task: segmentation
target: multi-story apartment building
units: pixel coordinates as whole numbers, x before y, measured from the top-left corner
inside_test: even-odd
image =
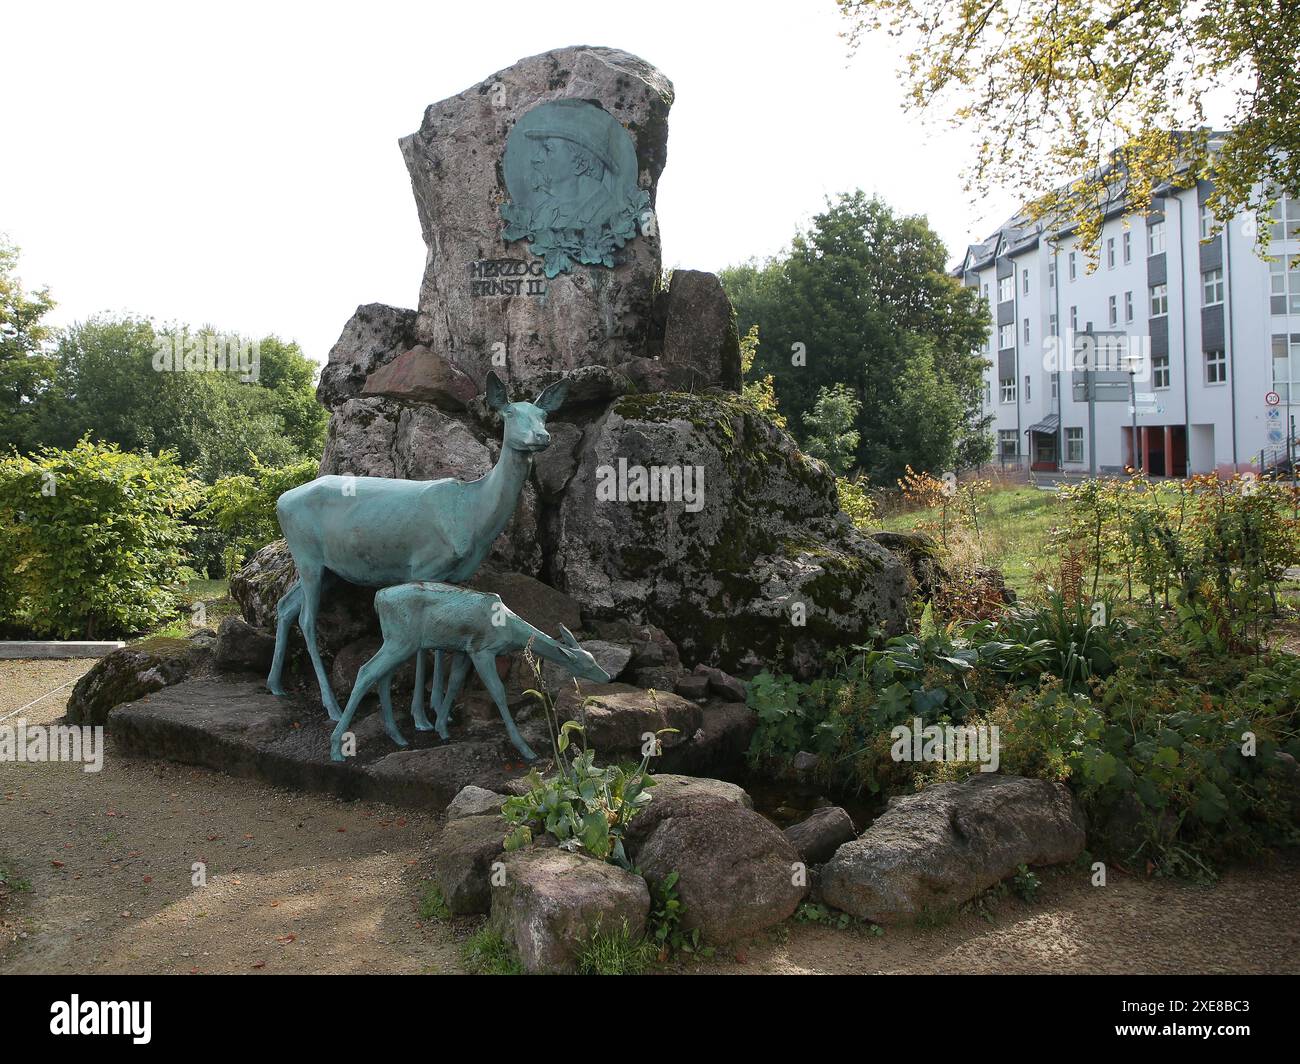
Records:
[[[1241,215],[1212,237],[1213,220],[1205,204],[1211,185],[1163,188],[1146,215],[1131,214],[1120,203],[1106,216],[1094,269],[1071,228],[1057,229],[1022,213],[981,244],[970,246],[957,273],[987,301],[993,322],[987,348],[984,404],[994,418],[995,461],[1066,473],[1107,472],[1131,465],[1156,476],[1267,468],[1284,458],[1300,418],[1300,263],[1300,199],[1282,198],[1274,208],[1265,258],[1260,255],[1253,216]],[[1120,365],[1080,356],[1097,348],[1125,353]]]

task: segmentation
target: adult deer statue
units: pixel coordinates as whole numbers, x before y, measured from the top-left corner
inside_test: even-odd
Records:
[[[419,580],[462,582],[473,576],[513,514],[536,453],[550,445],[545,419],[563,404],[568,384],[562,380],[544,389],[534,402],[510,402],[505,386],[494,373],[488,373],[486,396],[489,408],[500,413],[504,426],[501,453],[491,472],[469,483],[452,478],[429,481],[327,475],[283,493],[277,501],[277,516],[299,577],[277,604],[276,644],[267,686],[273,694],[284,695],[281,677],[289,632],[295,619],[300,625],[325,706],[332,720],[342,716],[324,668],[316,641],[316,624],[326,571],[357,585],[380,588]],[[423,699],[423,654],[418,657],[414,707]],[[435,690],[440,683],[441,660],[435,672]]]
[[[428,650],[454,652],[445,694],[434,679],[434,697],[438,700],[435,730],[444,739],[448,738],[447,721],[450,708],[472,664],[497,707],[513,745],[528,762],[537,757],[518,732],[508,708],[505,689],[496,669],[496,657],[531,647],[533,652],[578,676],[606,684],[611,677],[562,625],[560,641],[546,635],[509,610],[498,595],[431,582],[415,582],[379,590],[374,597],[384,642],[378,652],[360,668],[346,708],[331,737],[331,757],[343,761],[342,740],[363,697],[377,684],[386,732],[400,746],[408,745],[396,725],[391,704],[391,682],[396,670],[412,656]],[[420,699],[414,714],[417,726],[429,727]]]

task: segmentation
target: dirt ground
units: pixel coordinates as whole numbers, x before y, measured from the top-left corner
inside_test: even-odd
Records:
[[[381,805],[295,794],[204,770],[157,761],[115,758],[110,744],[101,773],[86,773],[79,764],[0,762],[0,877],[0,973],[460,972],[460,942],[478,926],[475,920],[421,923],[416,912],[440,826],[437,818]],[[1231,870],[1211,888],[1111,873],[1107,887],[1092,887],[1082,871],[1049,871],[1034,902],[1005,898],[994,904],[990,919],[971,913],[932,929],[891,929],[881,936],[794,923],[708,961],[671,966],[671,971],[729,973],[893,973],[1300,972],[1300,928],[1295,919],[1300,888],[1300,853],[1290,852],[1268,865]],[[0,719],[59,686],[67,686],[1,723],[49,724],[62,715],[70,684],[91,662],[0,663]],[[195,885],[195,863],[204,865],[207,885]]]

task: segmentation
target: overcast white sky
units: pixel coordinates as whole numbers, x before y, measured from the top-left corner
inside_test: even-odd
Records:
[[[1012,204],[1002,201],[977,212],[962,191],[958,175],[966,143],[936,120],[926,127],[901,111],[896,45],[886,38],[869,41],[850,59],[833,0],[662,0],[656,3],[505,2],[223,3],[0,3],[7,128],[0,142],[0,229],[22,248],[21,275],[29,287],[48,284],[60,304],[53,320],[62,325],[105,310],[299,340],[308,355],[321,362],[357,304],[375,301],[414,307],[425,254],[398,138],[417,129],[425,105],[457,93],[525,56],[572,44],[604,44],[637,53],[671,77],[677,92],[658,204],[666,265],[710,269],[778,251],[830,194],[860,186],[907,213],[925,213],[954,253],[1001,221]]]

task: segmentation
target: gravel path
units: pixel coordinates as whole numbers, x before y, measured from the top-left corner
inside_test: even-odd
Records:
[[[436,818],[371,803],[346,803],[315,795],[302,795],[167,762],[115,758],[110,744],[102,772],[88,774],[78,765],[0,763],[0,870],[31,885],[29,890],[0,890],[0,972],[460,972],[459,941],[475,929],[474,921],[420,923],[416,912],[439,827]],[[1300,884],[1300,854],[1293,852],[1266,866],[1231,871],[1213,888],[1111,875],[1110,886],[1093,889],[1082,872],[1045,873],[1041,896],[1031,904],[1008,898],[995,905],[992,921],[970,914],[933,930],[891,930],[881,937],[794,923],[709,963],[677,965],[675,970],[747,973],[893,972],[1300,972],[1300,932],[1294,919]],[[86,671],[91,662],[0,662],[0,718]],[[64,711],[67,689],[23,711],[29,724],[54,722]],[[206,868],[206,885],[194,885],[196,861]]]

